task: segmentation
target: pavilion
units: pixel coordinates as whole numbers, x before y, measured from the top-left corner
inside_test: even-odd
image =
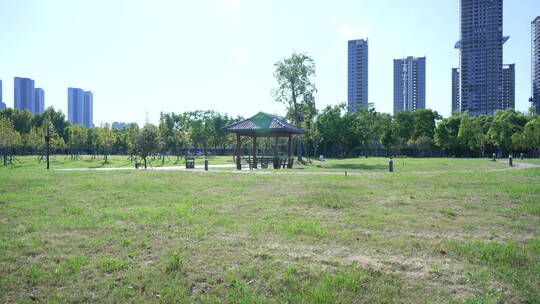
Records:
[[[275,137],[276,139],[274,149],[274,158],[264,158],[262,161],[274,163],[274,168],[276,168],[276,164],[280,164],[282,160],[278,158],[277,151],[277,145],[278,137],[288,137],[287,152],[288,159],[286,161],[288,168],[292,168],[292,163],[293,163],[291,146],[293,134],[304,134],[303,130],[293,125],[274,115],[268,114],[260,111],[259,113],[250,118],[225,126],[222,130],[226,132],[236,133],[237,140],[236,149],[236,166],[238,170],[241,170],[241,136],[253,137],[253,144],[252,157],[250,160],[253,168],[257,168],[257,137]]]

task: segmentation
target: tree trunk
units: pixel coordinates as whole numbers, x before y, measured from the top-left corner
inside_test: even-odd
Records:
[[[296,125],[299,129],[300,127],[301,119],[298,110],[296,96],[296,92],[294,88],[294,83],[292,83],[291,88],[291,92],[293,104],[293,108],[296,121]],[[302,142],[300,134],[296,139],[297,140],[296,145],[297,154],[298,160],[299,162],[303,162],[302,155]]]

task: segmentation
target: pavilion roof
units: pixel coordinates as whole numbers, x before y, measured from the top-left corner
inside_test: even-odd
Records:
[[[222,128],[222,131],[236,133],[246,136],[287,136],[291,134],[304,134],[303,130],[287,122],[275,115],[262,112],[259,113],[250,118],[231,124]]]

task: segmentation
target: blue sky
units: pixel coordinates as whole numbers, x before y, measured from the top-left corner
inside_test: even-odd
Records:
[[[451,68],[458,66],[458,51],[452,48],[458,37],[459,0],[453,0],[344,0],[340,1],[286,0],[169,0],[142,1],[136,0],[0,0],[0,77],[3,81],[4,102],[13,107],[13,76],[32,77],[45,91],[45,104],[67,112],[67,87],[79,87],[94,92],[94,123],[119,121],[143,123],[147,116],[152,123],[158,120],[160,111],[180,112],[198,109],[212,109],[234,115],[249,116],[259,111],[284,114],[284,107],[271,99],[270,91],[274,86],[273,63],[295,51],[305,52],[314,58],[317,66],[316,84],[318,89],[316,101],[318,108],[347,101],[347,39],[369,38],[369,99],[379,111],[392,113],[392,59],[410,56],[427,56],[427,106],[446,116],[450,114]],[[527,110],[530,93],[530,23],[540,12],[540,0],[506,0],[504,6],[504,33],[511,36],[504,48],[504,63],[516,63],[516,109]]]

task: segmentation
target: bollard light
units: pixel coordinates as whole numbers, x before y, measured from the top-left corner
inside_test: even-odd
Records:
[[[390,158],[389,163],[389,172],[393,172],[394,171],[393,166],[393,160],[394,159]]]
[[[204,162],[204,167],[205,171],[208,171],[208,159],[209,158],[205,157]]]
[[[511,155],[509,155],[509,166],[512,167],[513,165],[513,156]]]

